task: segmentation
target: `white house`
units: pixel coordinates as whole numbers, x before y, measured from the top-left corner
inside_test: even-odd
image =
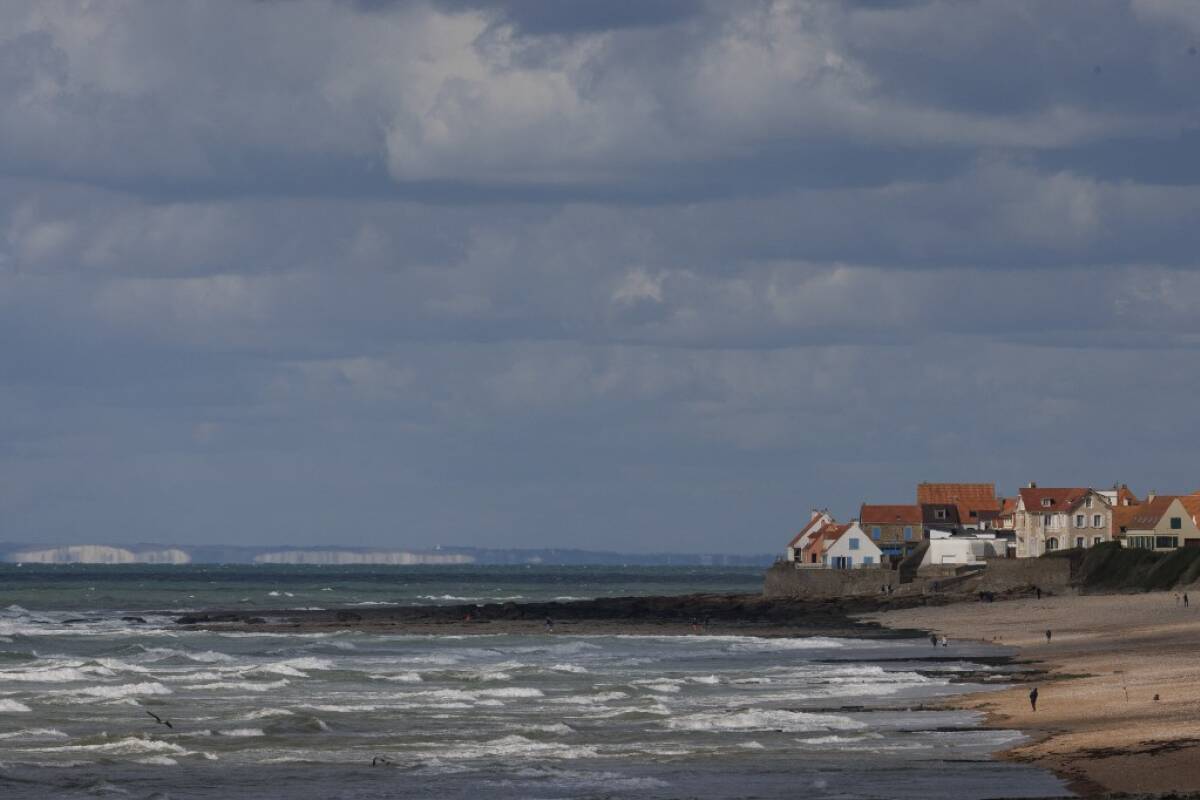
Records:
[[[836,530],[826,538],[821,561],[828,567],[840,569],[880,566],[882,558],[882,552],[860,526],[856,520],[846,526],[836,526]]]
[[[803,561],[802,554],[814,535],[825,525],[834,523],[834,519],[827,510],[812,509],[810,521],[793,537],[786,550],[786,557],[788,561],[793,562]]]

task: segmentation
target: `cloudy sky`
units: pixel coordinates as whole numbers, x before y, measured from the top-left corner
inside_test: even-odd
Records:
[[[1200,486],[1200,54],[1200,5],[1191,0],[753,2],[646,0],[565,3],[554,0],[11,2],[0,5],[0,540],[389,545],[571,546],[595,549],[754,552],[779,550],[815,504],[849,517],[861,502],[910,502],[918,480],[991,480],[1010,494],[1023,481],[1182,491]]]

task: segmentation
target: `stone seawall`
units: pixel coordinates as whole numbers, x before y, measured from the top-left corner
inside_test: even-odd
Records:
[[[764,582],[764,596],[770,598],[790,597],[811,598],[828,598],[880,594],[883,586],[893,587],[894,593],[902,595],[936,593],[974,593],[983,591],[1001,593],[1036,588],[1055,594],[1075,593],[1075,588],[1071,582],[1071,566],[1069,560],[1060,558],[1040,558],[1036,559],[988,559],[986,568],[973,573],[960,567],[936,567],[927,574],[921,573],[911,582],[900,584],[897,571],[881,568],[872,568],[848,570],[826,569],[797,569],[790,563],[778,562],[767,571]]]
[[[1014,590],[1029,586],[1040,588],[1044,592],[1052,592],[1057,594],[1074,593],[1075,589],[1071,581],[1071,565],[1069,560],[1064,558],[1042,558],[1008,559],[998,558],[988,560],[986,570],[981,574],[979,582],[975,589],[979,591],[1002,592]]]
[[[898,574],[894,570],[882,568],[865,568],[848,570],[834,569],[796,569],[792,563],[780,562],[771,567],[765,575],[764,592],[765,597],[839,597],[851,595],[880,595],[883,585],[898,586]]]

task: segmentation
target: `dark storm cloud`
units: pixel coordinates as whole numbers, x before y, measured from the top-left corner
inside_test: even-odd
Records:
[[[0,16],[0,539],[329,542],[418,546],[446,543],[708,550],[775,550],[809,505],[906,500],[917,480],[1059,481],[1185,488],[1197,379],[1187,366],[1200,346],[1197,129],[1200,16],[1191,2],[540,3],[477,0],[137,4],[11,3]]]

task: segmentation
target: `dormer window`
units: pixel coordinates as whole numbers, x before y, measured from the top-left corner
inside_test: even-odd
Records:
[[[1053,501],[1049,498],[1042,498],[1041,503],[1042,507],[1050,507]]]
[[[1089,494],[1085,499],[1085,507],[1091,508],[1093,504],[1093,497]]]

